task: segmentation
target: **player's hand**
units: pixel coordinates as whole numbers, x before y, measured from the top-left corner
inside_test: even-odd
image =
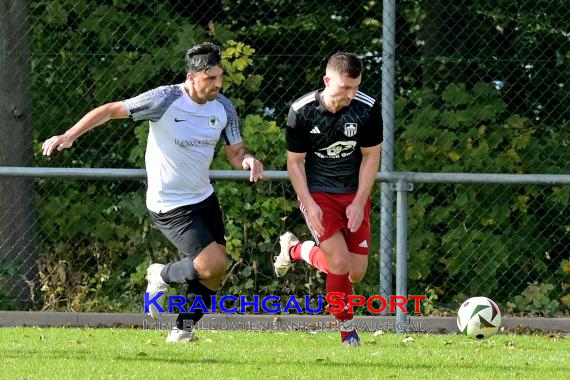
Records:
[[[54,150],[60,151],[68,148],[72,146],[74,140],[68,136],[64,135],[56,135],[44,141],[42,145],[42,151],[43,155],[50,156]]]
[[[361,225],[364,218],[364,206],[357,202],[353,202],[347,207],[345,212],[348,220],[347,226],[350,231],[354,233],[359,229]]]
[[[253,156],[246,156],[242,162],[242,166],[244,170],[250,170],[250,182],[257,182],[258,180],[263,178],[263,164]]]
[[[321,209],[317,204],[313,202],[314,203],[306,208],[306,220],[310,228],[319,238],[323,235],[325,231],[323,223],[323,213]]]

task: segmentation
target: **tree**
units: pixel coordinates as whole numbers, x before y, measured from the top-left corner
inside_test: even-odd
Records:
[[[21,0],[3,0],[0,18],[0,166],[33,166],[32,106],[30,90],[31,84],[31,69],[28,50],[26,1]],[[32,299],[29,284],[34,284],[37,268],[34,240],[34,230],[33,179],[0,177],[0,306],[25,308],[30,306]]]

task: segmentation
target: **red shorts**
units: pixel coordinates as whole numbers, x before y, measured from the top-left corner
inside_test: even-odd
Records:
[[[371,202],[369,197],[364,208],[364,215],[362,223],[359,229],[353,233],[347,228],[348,220],[346,216],[346,209],[352,202],[357,193],[337,194],[318,192],[311,192],[311,195],[323,212],[323,224],[325,232],[319,239],[307,219],[306,208],[299,202],[300,209],[304,216],[308,227],[317,245],[321,242],[325,241],[339,231],[343,233],[347,246],[350,252],[363,255],[368,255],[371,235],[370,220],[370,214]]]

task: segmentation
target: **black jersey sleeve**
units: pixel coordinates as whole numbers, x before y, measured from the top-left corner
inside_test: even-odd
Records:
[[[287,150],[291,152],[298,153],[305,153],[309,151],[310,147],[310,138],[306,128],[304,126],[303,120],[301,119],[299,114],[291,107],[289,111],[286,129],[286,142]]]
[[[381,108],[377,100],[373,105],[370,111],[369,116],[366,122],[359,140],[359,145],[362,147],[370,147],[375,146],[381,143],[383,139],[383,125],[382,121]]]

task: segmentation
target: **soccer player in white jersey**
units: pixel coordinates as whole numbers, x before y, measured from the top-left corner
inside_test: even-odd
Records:
[[[250,171],[250,181],[255,182],[263,177],[263,167],[260,161],[246,151],[234,105],[220,93],[222,87],[223,71],[220,47],[210,43],[203,43],[188,50],[185,57],[186,79],[184,83],[159,87],[129,99],[105,104],[89,112],[64,134],[51,137],[42,144],[44,156],[71,147],[74,141],[85,132],[110,120],[130,117],[134,120],[149,120],[150,126],[145,157],[148,184],[146,202],[152,223],[177,247],[181,254],[181,261],[165,264],[151,264],[147,271],[149,300],[166,291],[169,284],[186,284],[187,311],[198,294],[210,310],[211,296],[215,294],[225,274],[227,261],[222,214],[208,174],[217,142],[222,139],[229,162],[236,168]],[[167,342],[194,341],[195,336],[191,328],[204,315],[201,310],[178,314],[177,326],[168,333]],[[158,309],[151,302],[149,312],[154,319],[159,319]],[[158,299],[162,303],[166,296],[162,296]]]

